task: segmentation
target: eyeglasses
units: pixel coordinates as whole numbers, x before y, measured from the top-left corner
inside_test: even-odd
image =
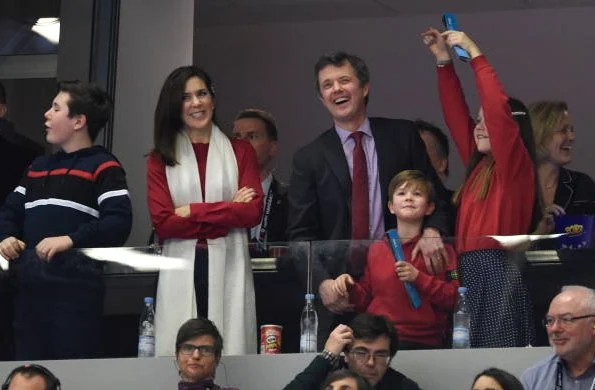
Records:
[[[572,325],[575,321],[586,318],[595,317],[595,314],[587,314],[589,315],[577,316],[565,315],[561,317],[557,317],[549,316],[543,317],[542,324],[547,328],[554,326],[555,322],[558,321],[559,325],[563,327],[568,327]]]
[[[198,346],[191,344],[185,343],[180,345],[179,352],[184,355],[193,355],[195,351],[199,351],[200,356],[210,357],[214,355],[215,351],[215,347],[210,345],[198,345]]]
[[[356,348],[350,351],[350,352],[356,361],[363,364],[367,363],[372,356],[374,363],[377,362],[387,366],[390,360],[390,355],[388,351],[379,351],[372,353],[368,350],[364,348]]]

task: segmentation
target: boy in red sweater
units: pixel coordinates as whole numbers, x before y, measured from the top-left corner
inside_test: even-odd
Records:
[[[434,189],[432,183],[422,172],[415,170],[405,170],[396,175],[390,182],[388,194],[392,194],[388,204],[389,211],[396,216],[399,235],[406,261],[396,262],[387,239],[375,242],[369,248],[366,267],[361,280],[357,282],[348,274],[343,274],[335,279],[333,288],[340,294],[349,297],[350,303],[354,304],[356,310],[385,316],[394,323],[399,336],[399,349],[426,349],[443,347],[449,328],[449,315],[455,306],[458,294],[457,259],[452,245],[444,244],[448,254],[446,273],[432,275],[426,267],[422,255],[418,252],[414,258],[412,252],[422,232],[424,218],[434,210]],[[419,293],[422,303],[421,307],[414,309],[411,305],[405,289],[405,281],[413,284]]]

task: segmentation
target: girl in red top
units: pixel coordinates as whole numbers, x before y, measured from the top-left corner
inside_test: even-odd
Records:
[[[182,270],[161,270],[159,277],[156,313],[156,354],[170,356],[174,354],[175,337],[179,325],[188,319],[200,315],[211,319],[222,332],[228,346],[225,353],[236,354],[256,353],[256,322],[254,306],[254,291],[246,229],[255,225],[260,221],[263,197],[255,151],[247,141],[229,140],[214,123],[215,93],[211,79],[206,72],[194,66],[184,66],[173,71],[163,85],[155,112],[154,146],[147,163],[148,200],[151,219],[158,235],[163,242],[163,255],[186,260]]]
[[[473,347],[494,347],[525,346],[532,342],[534,335],[531,304],[518,267],[508,258],[507,253],[496,241],[485,236],[526,234],[533,231],[540,218],[539,200],[535,166],[535,149],[528,110],[521,102],[506,95],[494,71],[475,43],[465,33],[458,31],[447,31],[443,33],[431,28],[423,34],[424,42],[437,59],[438,86],[445,121],[456,144],[467,171],[464,184],[454,197],[459,207],[456,228],[456,244],[459,255],[459,267],[462,285],[468,288],[468,298],[471,309],[471,343]],[[475,122],[470,115],[448,48],[457,45],[470,54],[481,106]]]
[[[405,170],[396,175],[390,182],[388,192],[391,197],[388,203],[389,211],[396,216],[398,230],[406,262],[397,262],[386,239],[372,243],[368,250],[367,263],[362,278],[356,283],[349,274],[342,274],[334,282],[333,287],[338,294],[349,297],[356,310],[384,316],[393,322],[399,336],[399,349],[419,349],[442,348],[449,329],[449,318],[458,297],[457,292],[458,287],[456,254],[452,246],[445,243],[445,249],[448,254],[446,261],[446,272],[435,275],[428,270],[421,253],[413,258],[412,253],[420,237],[425,217],[434,211],[434,189],[432,183],[422,172],[415,170]],[[412,308],[405,287],[404,282],[411,282],[419,294],[423,304],[417,309]]]

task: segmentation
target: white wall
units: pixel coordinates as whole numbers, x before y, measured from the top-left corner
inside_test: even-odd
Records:
[[[292,154],[300,147],[330,126],[331,120],[317,99],[314,90],[313,65],[321,54],[339,49],[345,49],[361,56],[368,62],[372,77],[369,111],[372,115],[412,118],[419,117],[444,125],[437,95],[432,57],[421,42],[419,35],[429,26],[439,27],[441,17],[437,15],[406,15],[389,18],[258,25],[218,28],[198,28],[195,45],[199,61],[214,77],[218,90],[218,114],[228,128],[234,115],[244,107],[261,107],[272,112],[278,120],[280,129],[280,155],[277,163],[280,176],[288,180]],[[595,93],[591,80],[595,55],[592,49],[595,33],[591,26],[595,13],[595,7],[583,7],[465,14],[458,15],[460,26],[476,39],[497,70],[509,94],[528,102],[537,99],[564,99],[568,101],[576,123],[578,141],[575,145],[575,167],[595,176],[595,159],[590,151],[595,139],[591,132],[595,124],[592,109]],[[466,64],[456,64],[467,90],[471,109],[477,111],[473,82]],[[456,185],[462,177],[462,168],[456,152],[451,159],[451,185]]]
[[[147,209],[145,155],[152,149],[153,129],[153,115],[160,89],[166,77],[175,67],[192,63],[194,12],[194,1],[134,0],[121,1],[115,105],[113,153],[119,158],[126,170],[128,183],[133,201],[134,223],[133,230],[129,241],[130,245],[141,245],[146,242],[150,232],[150,222]]]

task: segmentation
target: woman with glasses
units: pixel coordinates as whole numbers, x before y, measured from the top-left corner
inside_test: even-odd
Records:
[[[563,168],[572,161],[572,154],[575,138],[575,133],[572,119],[566,102],[558,101],[539,101],[530,105],[529,110],[534,133],[537,152],[537,170],[544,199],[545,215],[538,227],[537,234],[547,234],[552,232],[554,228],[553,216],[569,214],[595,214],[595,183],[587,174]]]
[[[222,388],[214,383],[215,372],[221,357],[223,346],[223,340],[216,326],[210,320],[200,317],[186,321],[179,329],[176,338],[175,350],[176,362],[181,380],[178,385],[178,390],[204,390],[208,389],[219,390],[238,390],[233,388]]]
[[[215,90],[210,76],[203,70],[195,66],[184,66],[174,70],[167,78],[161,90],[154,116],[154,148],[147,161],[148,202],[151,218],[158,236],[163,242],[163,256],[185,259],[186,267],[175,270],[162,270],[159,276],[156,313],[156,354],[161,356],[174,354],[172,348],[178,324],[197,315],[207,317],[220,327],[230,347],[227,352],[231,354],[256,353],[256,321],[253,279],[248,249],[247,229],[260,221],[263,197],[256,154],[251,145],[244,140],[230,140],[215,123]]]

